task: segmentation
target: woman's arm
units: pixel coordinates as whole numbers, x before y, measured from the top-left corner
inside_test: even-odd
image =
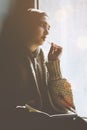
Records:
[[[62,78],[62,76],[60,66],[60,62],[59,57],[62,51],[62,48],[61,47],[54,44],[53,45],[52,43],[51,48],[48,55],[48,60],[47,65],[49,76],[48,88],[50,97],[52,99],[53,103],[56,107],[60,107],[60,111],[64,111],[66,114],[68,110],[73,111],[74,111],[75,108],[73,100],[73,95],[71,85],[67,80]]]

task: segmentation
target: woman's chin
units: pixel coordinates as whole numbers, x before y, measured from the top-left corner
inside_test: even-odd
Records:
[[[42,40],[38,42],[39,45],[43,45],[45,41],[43,40]]]

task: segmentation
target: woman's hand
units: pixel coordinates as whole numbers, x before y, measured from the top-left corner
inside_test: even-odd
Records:
[[[57,60],[62,52],[62,47],[57,45],[53,43],[51,43],[51,45],[48,55],[48,60]]]

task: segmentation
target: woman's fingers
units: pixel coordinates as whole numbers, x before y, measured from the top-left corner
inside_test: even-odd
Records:
[[[58,59],[58,58],[62,51],[62,47],[57,45],[53,43],[51,43],[51,47],[49,52],[48,55],[48,59],[50,59],[54,60]]]

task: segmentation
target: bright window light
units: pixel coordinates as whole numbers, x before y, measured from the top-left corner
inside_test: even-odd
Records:
[[[63,77],[67,78],[70,82],[71,83],[74,97],[74,100],[77,112],[80,116],[86,116],[87,118],[87,0],[39,0],[39,8],[45,11],[49,14],[51,23],[51,30],[48,39],[50,42],[55,42],[56,44],[60,44],[63,48],[63,53],[61,57],[61,68],[63,76]],[[49,46],[48,43],[44,43],[43,49],[44,49],[46,56],[49,50]]]

